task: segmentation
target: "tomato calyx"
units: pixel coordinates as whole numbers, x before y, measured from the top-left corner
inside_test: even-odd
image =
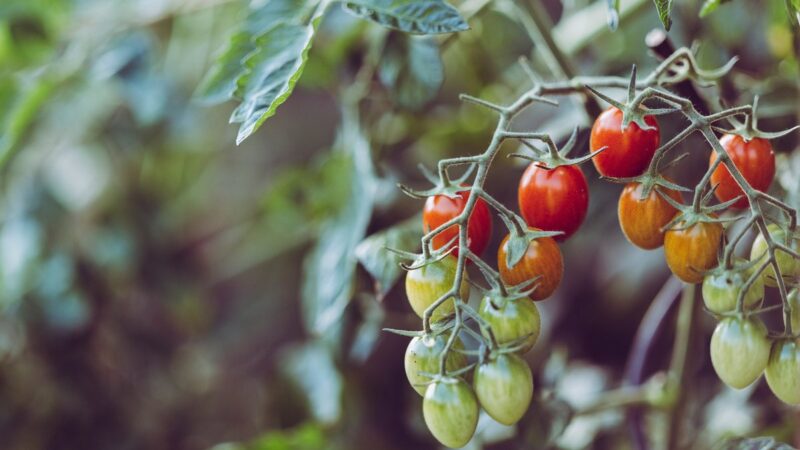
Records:
[[[449,256],[455,248],[454,244],[458,239],[458,235],[445,245],[440,248],[417,254],[417,253],[386,247],[385,249],[397,255],[401,258],[412,262],[409,263],[401,262],[400,265],[404,270],[409,271],[416,270],[423,267],[440,261]]]
[[[407,195],[413,198],[422,199],[438,195],[442,195],[452,199],[460,197],[462,192],[469,189],[469,185],[466,181],[472,176],[477,164],[471,163],[462,175],[455,179],[450,179],[446,170],[438,175],[434,175],[428,168],[421,164],[418,166],[424,177],[434,186],[426,190],[415,190],[403,184],[398,184],[399,189]]]
[[[507,155],[508,158],[514,157],[530,161],[542,168],[548,170],[552,170],[562,166],[578,165],[588,161],[598,154],[606,150],[608,147],[604,146],[584,156],[575,158],[569,158],[568,154],[576,147],[578,127],[573,130],[567,142],[559,149],[548,133],[537,133],[527,134],[524,139],[520,139],[520,142],[534,153],[533,156],[521,153],[512,153]],[[543,142],[546,146],[548,150],[544,150],[533,145],[528,139]]]
[[[555,237],[564,233],[560,231],[545,231],[529,228],[522,228],[511,222],[511,219],[501,215],[502,220],[504,221],[510,232],[506,248],[506,264],[509,268],[513,268],[516,264],[520,262],[526,253],[531,242],[537,239],[545,237]],[[531,280],[524,286],[529,287],[536,280]]]
[[[726,118],[733,128],[729,130],[721,127],[712,126],[713,129],[725,134],[732,134],[741,136],[746,143],[757,138],[769,140],[780,138],[796,130],[800,129],[800,124],[789,129],[776,132],[769,132],[763,131],[758,128],[758,119],[757,110],[759,101],[759,97],[757,94],[754,98],[750,113],[746,115],[744,122],[740,122],[732,116]]]

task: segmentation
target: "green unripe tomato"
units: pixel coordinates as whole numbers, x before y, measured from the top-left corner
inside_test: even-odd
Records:
[[[514,299],[500,299],[486,296],[482,299],[479,309],[479,314],[491,327],[497,343],[501,345],[511,343],[519,340],[526,336],[523,347],[519,353],[526,353],[534,346],[540,333],[541,321],[538,309],[533,301],[526,297]]]
[[[452,377],[446,377],[438,380],[430,384],[426,391],[423,402],[423,417],[428,428],[436,439],[442,444],[448,447],[457,448],[465,446],[473,436],[477,425],[479,413],[479,407],[477,399],[471,387],[463,379]]]
[[[452,256],[446,256],[440,260],[429,264],[417,269],[409,271],[406,277],[406,292],[410,305],[417,315],[422,318],[426,309],[437,300],[447,293],[453,287],[457,265],[457,259]],[[431,317],[433,321],[441,320],[454,312],[454,301],[450,299],[441,304],[433,313]],[[470,288],[466,271],[463,275],[459,291],[462,299],[468,301]]]
[[[407,378],[412,387],[423,397],[431,379],[419,372],[438,373],[439,369],[439,359],[446,346],[449,335],[444,333],[438,335],[425,335],[413,338],[410,342],[405,353],[404,364]],[[464,348],[461,339],[457,337],[447,357],[446,366],[447,371],[455,371],[468,365],[466,355],[452,350]]]
[[[765,371],[765,376],[767,383],[774,395],[784,402],[790,404],[795,405],[800,404],[800,343],[794,339],[784,339],[775,342],[772,348],[768,365]]]
[[[712,364],[719,378],[732,388],[741,389],[753,383],[766,368],[770,352],[770,342],[767,336],[767,328],[757,317],[728,317],[720,321],[713,333],[711,340],[710,349]]]
[[[792,289],[788,294],[788,300],[791,307],[791,319],[792,329],[796,334],[800,329],[800,290],[796,289]]]
[[[716,271],[706,275],[702,285],[702,294],[706,308],[715,313],[723,313],[735,310],[738,296],[742,289],[753,272],[753,267],[742,270],[734,270]],[[748,289],[744,297],[744,307],[748,309],[759,305],[764,296],[764,284],[763,277],[758,277]]]
[[[800,263],[791,255],[778,249],[775,254],[778,265],[785,281],[790,282],[795,278],[800,276]],[[794,240],[790,243],[787,239],[785,231],[776,224],[769,224],[767,227],[770,235],[774,241],[784,244],[800,252],[800,241]],[[751,261],[762,257],[768,250],[768,246],[763,234],[759,233],[752,246],[750,256]],[[769,287],[777,287],[777,279],[774,268],[770,266],[765,269],[762,273],[765,285]]]
[[[502,354],[493,359],[475,368],[473,383],[477,397],[481,405],[492,418],[504,425],[512,425],[520,420],[530,405],[533,393],[533,378],[529,366],[518,356],[514,354]]]

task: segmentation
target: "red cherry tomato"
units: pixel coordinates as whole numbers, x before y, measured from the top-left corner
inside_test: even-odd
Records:
[[[470,192],[466,190],[459,192],[458,198],[452,198],[442,195],[428,197],[425,203],[423,213],[423,224],[425,232],[429,232],[460,214],[468,200]],[[479,256],[487,246],[491,235],[492,223],[489,209],[485,201],[479,197],[468,221],[468,228],[467,232],[469,249]],[[435,249],[441,248],[458,236],[458,225],[453,225],[434,237],[432,242]],[[452,254],[458,255],[457,248]]]
[[[593,152],[605,146],[609,148],[592,158],[594,164],[600,174],[609,177],[621,178],[641,175],[648,167],[660,142],[659,128],[658,123],[653,116],[645,116],[645,122],[655,128],[643,130],[637,124],[632,122],[623,131],[622,126],[622,111],[615,107],[611,107],[598,116],[592,128],[590,138],[590,148]]]
[[[580,226],[586,216],[589,200],[588,185],[582,170],[577,166],[561,166],[550,170],[533,163],[527,167],[520,181],[518,191],[518,199],[520,212],[529,226],[548,231],[561,231],[565,234],[554,236],[556,240],[563,241],[572,235]]]
[[[775,175],[776,168],[775,163],[775,158],[772,147],[768,140],[760,138],[754,138],[748,141],[739,135],[726,134],[719,141],[747,182],[755,189],[765,192],[769,187]],[[715,194],[719,202],[724,202],[741,195],[742,197],[731,206],[738,208],[744,208],[748,206],[749,202],[741,188],[724,165],[720,163],[711,176],[711,185],[718,185]],[[716,151],[711,153],[709,164],[713,164],[717,157]]]

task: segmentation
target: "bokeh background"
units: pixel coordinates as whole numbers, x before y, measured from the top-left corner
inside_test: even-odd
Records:
[[[208,68],[249,7],[244,0],[3,0],[0,4],[0,449],[140,449],[397,450],[438,448],[422,422],[420,398],[406,383],[402,364],[407,338],[379,331],[384,327],[418,329],[420,324],[406,302],[396,261],[385,256],[384,245],[416,250],[422,202],[401,195],[396,183],[425,188],[417,163],[432,167],[441,157],[482,152],[491,137],[495,116],[457,101],[462,91],[505,104],[530,86],[516,59],[527,55],[543,78],[556,79],[508,0],[496,0],[469,19],[471,30],[453,36],[413,38],[392,31],[379,55],[368,50],[382,29],[333,5],[324,18],[296,91],[256,133],[236,147],[236,127],[227,123],[235,104],[205,105],[193,96]],[[562,246],[567,270],[560,290],[541,305],[544,334],[528,358],[536,376],[537,400],[518,428],[505,428],[484,419],[470,449],[632,449],[631,430],[621,409],[573,415],[600,395],[629,381],[631,352],[637,330],[663,324],[648,353],[641,380],[668,367],[676,307],[664,309],[649,325],[641,322],[657,293],[675,298],[681,286],[669,281],[661,250],[646,253],[628,244],[618,228],[615,203],[621,187],[600,181],[590,164],[591,210],[579,233]],[[782,1],[734,0],[703,20],[696,17],[701,1],[676,1],[670,38],[676,46],[695,45],[701,67],[717,67],[736,55],[741,58],[721,89],[699,87],[709,104],[749,102],[761,94],[761,128],[774,131],[798,123],[798,34],[789,25]],[[800,446],[800,415],[772,398],[763,382],[743,391],[728,390],[715,378],[706,350],[714,321],[699,314],[689,353],[679,442],[685,448],[707,448],[726,437],[768,435]],[[619,30],[607,29],[605,2],[519,0],[516,8],[542,8],[554,26],[550,32],[577,74],[626,75],[634,62],[644,74],[658,63],[644,42],[646,33],[661,26],[651,1],[623,1]],[[518,119],[518,129],[548,131],[561,143],[575,126],[581,126],[576,154],[587,151],[590,119],[582,97],[562,98],[559,109],[539,105]],[[782,170],[775,190],[799,207],[797,134],[776,141]],[[486,189],[516,209],[516,186],[524,165],[501,156],[494,165]],[[709,154],[701,140],[689,139],[676,151],[691,153],[670,175],[689,186],[701,177]],[[657,410],[641,412],[640,428],[657,447],[674,421]],[[366,88],[355,119],[345,106],[355,82]],[[662,139],[686,125],[677,117],[662,121]],[[359,69],[371,58],[379,58],[377,73],[359,78]],[[504,229],[499,220],[486,258],[491,262]],[[463,12],[476,8],[475,1],[454,2]]]

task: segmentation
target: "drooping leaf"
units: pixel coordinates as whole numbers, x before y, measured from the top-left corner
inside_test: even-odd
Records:
[[[322,335],[338,322],[352,297],[352,287],[356,264],[355,248],[363,240],[372,212],[377,184],[373,170],[369,145],[362,133],[353,112],[349,112],[344,115],[342,126],[335,151],[342,152],[349,158],[350,167],[342,170],[338,177],[349,180],[350,188],[344,205],[336,216],[323,225],[317,244],[307,257],[305,264],[305,275],[302,286],[303,314],[306,328],[312,333]]]
[[[393,33],[389,38],[382,58],[378,68],[379,78],[383,85],[388,88],[393,101],[398,105],[405,108],[415,110],[422,108],[436,96],[444,80],[444,71],[437,42],[434,38],[410,36],[405,34]]]
[[[759,437],[757,438],[739,438],[726,441],[716,447],[716,450],[794,450],[794,448],[786,444],[776,442],[774,438],[768,437]]]
[[[412,250],[419,246],[419,241],[422,235],[421,219],[416,216],[408,220],[370,236],[361,242],[355,249],[355,254],[359,261],[375,280],[377,294],[380,300],[388,292],[402,275],[405,271],[399,266],[401,258],[396,254],[387,250],[387,248],[406,250]]]
[[[671,27],[671,17],[670,17],[672,6],[672,0],[654,0],[655,5],[660,19],[665,29],[665,30],[669,31]]]
[[[434,34],[455,32],[467,30],[469,27],[456,8],[442,0],[349,0],[344,3],[345,8],[356,15],[366,18],[387,27],[410,33],[423,34]]]

